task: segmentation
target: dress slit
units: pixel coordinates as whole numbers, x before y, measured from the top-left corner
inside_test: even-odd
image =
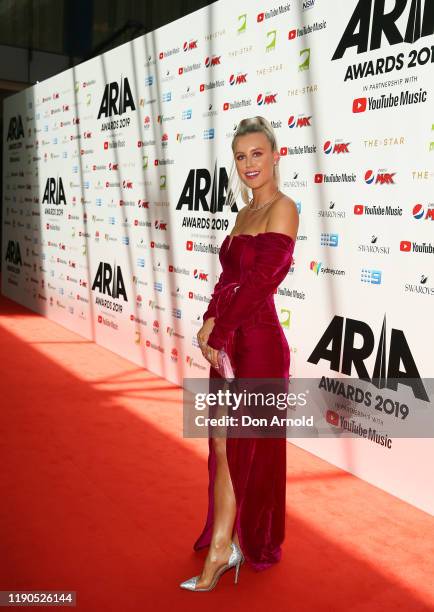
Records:
[[[294,243],[293,238],[278,232],[267,232],[259,235],[239,234],[226,238],[219,255],[223,273],[207,313],[216,317],[216,322],[209,339],[210,346],[217,348],[224,347],[232,363],[237,379],[280,379],[282,390],[287,391],[290,363],[289,346],[279,321],[271,291],[285,278],[291,266]],[[234,525],[244,557],[252,569],[259,571],[270,567],[280,561],[285,533],[286,509],[286,437],[232,437],[226,435],[226,458],[236,504]],[[211,430],[208,437],[208,509],[204,528],[193,545],[194,551],[210,546],[214,524],[215,504],[214,492],[217,468],[216,452]],[[209,392],[215,392],[225,381],[211,365],[209,376]],[[244,313],[258,307],[258,316],[254,323]],[[257,296],[263,293],[263,301],[257,306]],[[232,294],[234,283],[242,288]],[[248,275],[254,269],[255,283]],[[228,331],[224,329],[224,321],[229,321]],[[215,333],[214,346],[211,340]]]

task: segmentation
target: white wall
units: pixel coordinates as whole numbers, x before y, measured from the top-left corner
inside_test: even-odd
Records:
[[[5,100],[2,292],[20,303],[180,385],[185,377],[206,377],[209,369],[197,345],[196,335],[220,268],[217,252],[235,217],[235,211],[210,211],[213,180],[218,191],[231,163],[231,135],[240,118],[261,114],[273,122],[281,149],[282,190],[296,201],[301,215],[294,265],[275,297],[277,309],[291,348],[292,377],[352,377],[353,384],[362,373],[342,366],[351,350],[370,345],[362,362],[371,378],[377,355],[386,359],[384,374],[390,380],[401,369],[417,381],[432,376],[433,311],[433,194],[432,34],[431,18],[427,10],[421,26],[413,21],[411,0],[395,21],[384,21],[386,32],[381,31],[381,17],[373,13],[376,2],[348,0],[263,4],[257,0],[235,3],[223,0]],[[330,427],[334,439],[297,439],[299,445],[427,511],[434,512],[431,466],[433,455],[432,438],[394,439],[391,449],[369,440],[342,437]],[[431,405],[412,394],[407,421],[399,405],[395,416],[370,406],[367,420],[379,416],[384,431],[391,432],[399,421],[402,436],[407,422],[414,424],[421,410],[432,424]],[[333,319],[336,324],[333,345],[338,364],[332,369],[324,351],[316,364],[311,356]],[[347,34],[356,45],[336,51],[353,13],[361,18]],[[105,92],[117,100],[111,116],[99,115]],[[201,202],[187,177],[200,178],[201,189],[210,178],[210,186]],[[372,392],[401,403],[401,384],[396,391],[387,387]],[[120,116],[116,88],[122,84],[123,111]],[[396,95],[397,106],[381,108]],[[181,203],[184,189],[192,204]],[[95,283],[106,275],[107,285]],[[387,13],[396,4],[386,1]]]

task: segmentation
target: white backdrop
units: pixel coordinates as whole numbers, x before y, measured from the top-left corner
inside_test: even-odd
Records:
[[[370,377],[379,353],[387,376],[397,376],[397,368],[386,369],[393,361],[416,380],[432,377],[434,279],[433,116],[434,2],[386,0],[384,18],[379,0],[301,0],[263,5],[259,0],[221,1],[39,84],[5,100],[2,285],[3,294],[179,385],[185,378],[206,377],[209,369],[198,348],[196,335],[220,269],[218,252],[225,235],[231,231],[236,213],[221,207],[231,163],[231,136],[240,118],[261,114],[273,122],[280,147],[282,190],[297,202],[301,219],[293,267],[274,298],[291,350],[292,377],[361,377],[354,365],[343,366],[348,351],[372,344],[362,360]],[[433,439],[395,439],[390,449],[365,439],[292,440],[309,451],[434,514],[431,467],[434,456]],[[332,336],[327,338],[317,360],[312,354],[332,321],[334,362],[325,349]],[[382,413],[384,428],[397,416]],[[388,396],[396,400],[396,392],[386,388]]]

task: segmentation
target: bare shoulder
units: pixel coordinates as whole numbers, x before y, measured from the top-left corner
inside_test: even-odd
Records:
[[[246,210],[248,208],[246,204],[245,206],[238,211],[233,228],[231,234],[235,232],[242,223],[243,217]]]
[[[278,217],[290,215],[298,218],[298,211],[296,203],[288,196],[282,193],[282,196],[274,203],[270,212],[270,217]]]
[[[283,233],[289,235],[295,241],[297,236],[299,223],[299,215],[297,206],[291,198],[283,194],[273,205],[270,211],[267,222],[266,231],[271,231]]]
[[[239,211],[237,215],[237,216],[236,220],[238,221],[242,220],[245,213],[248,208],[247,204],[246,206],[245,204]]]

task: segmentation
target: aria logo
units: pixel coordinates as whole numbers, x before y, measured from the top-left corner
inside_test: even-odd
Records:
[[[208,169],[204,168],[190,170],[175,210],[182,210],[183,206],[187,206],[189,211],[195,211],[204,210],[212,213],[221,212],[226,199],[226,195],[228,187],[228,176],[225,167],[221,167],[217,170],[217,160],[214,167],[214,172],[212,178]],[[232,212],[238,212],[236,202],[230,193],[231,207]],[[212,196],[209,198],[210,191]]]
[[[398,382],[412,388],[415,398],[430,402],[403,331],[399,329],[391,328],[390,344],[387,356],[386,335],[386,314],[384,317],[373,370],[371,378],[364,362],[370,357],[374,350],[375,342],[374,332],[366,322],[335,315],[323,335],[307,360],[309,363],[316,364],[322,359],[330,362],[330,369],[351,376],[353,364],[360,380],[368,381],[378,388],[386,388],[397,391]],[[362,346],[358,346],[362,337]],[[399,369],[402,363],[404,370]]]
[[[22,120],[21,115],[16,116],[18,117],[11,117],[9,124],[9,127],[7,137],[8,142],[12,140],[18,140],[24,136],[24,132]]]
[[[126,303],[128,300],[122,274],[121,267],[114,264],[113,267],[108,263],[104,262],[100,262],[95,278],[92,285],[92,291],[97,290],[101,293],[109,296],[118,300],[121,295]]]
[[[127,112],[129,109],[135,112],[136,108],[130,87],[129,82],[127,77],[122,78],[122,75],[119,83],[115,81],[105,85],[104,91],[97,119],[100,119],[101,116],[108,117],[115,115],[121,115]]]
[[[43,198],[42,203],[53,204],[57,205],[62,203],[66,205],[66,201],[65,194],[63,186],[62,177],[56,178],[47,178],[44,194]]]
[[[425,0],[424,7],[422,14],[422,0],[394,0],[394,5],[389,12],[385,13],[385,0],[359,0],[354,12],[349,21],[342,37],[331,60],[341,59],[348,48],[356,46],[358,54],[380,48],[385,39],[391,46],[402,42],[413,43],[423,37],[432,35],[434,31],[434,4],[432,0]],[[402,26],[398,27],[396,22],[400,19],[408,5],[409,9],[405,30]]]
[[[5,257],[6,261],[16,266],[22,266],[22,260],[20,250],[19,242],[17,241],[9,240]]]

